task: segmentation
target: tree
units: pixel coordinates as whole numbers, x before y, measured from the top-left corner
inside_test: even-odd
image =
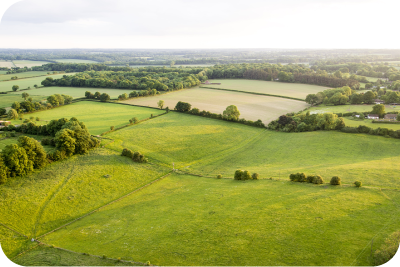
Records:
[[[34,86],[37,90],[38,86],[36,83]]]
[[[74,134],[74,131],[73,131],[69,129],[62,129],[56,133],[55,138],[56,147],[60,150],[61,150],[65,151],[67,156],[71,156],[75,153],[75,149],[76,141]]]
[[[0,184],[4,184],[7,180],[8,175],[9,171],[7,166],[5,165],[4,160],[2,155],[0,155]]]
[[[22,99],[23,97],[26,102],[26,98],[29,97],[29,94],[25,92],[23,93],[22,94]]]
[[[184,102],[179,101],[176,105],[175,108],[177,111],[184,112],[190,111],[191,107],[191,104]]]
[[[231,105],[226,108],[226,109],[223,113],[223,117],[228,120],[236,121],[239,120],[240,113],[238,109],[235,105]]]
[[[137,117],[133,117],[135,118],[132,118],[133,123],[135,124],[139,122],[139,119]]]
[[[382,104],[376,104],[378,105],[374,105],[372,111],[373,114],[378,114],[380,118],[381,117],[382,118],[385,113],[385,106]]]
[[[12,88],[13,91],[17,91],[19,88],[19,86],[17,85],[13,85]]]
[[[99,92],[95,92],[94,97],[96,99],[100,99],[101,93]]]
[[[7,114],[8,115],[8,119],[12,120],[12,119],[16,120],[18,118],[18,114],[16,110],[14,109],[10,109]]]
[[[356,93],[354,94],[352,94],[350,101],[351,104],[361,104],[363,101],[363,95]]]
[[[23,148],[25,149],[27,155],[29,160],[33,161],[33,168],[37,169],[45,166],[47,162],[47,158],[46,160],[47,155],[41,144],[36,140],[32,138],[25,136],[20,136],[18,139],[18,145]]]
[[[371,104],[373,103],[376,96],[375,93],[374,93],[371,91],[367,91],[363,96],[363,102],[367,104]]]
[[[398,94],[395,92],[391,92],[387,95],[386,96],[385,101],[387,104],[394,103],[398,103],[400,98]]]
[[[54,95],[52,95],[47,98],[47,103],[51,104],[51,106],[55,107],[60,105],[58,98]]]
[[[242,174],[242,170],[236,170],[234,176],[234,180],[241,180]]]
[[[246,171],[243,171],[241,176],[241,180],[247,180],[251,179],[251,175],[249,171],[245,170]]]
[[[33,163],[28,157],[24,148],[21,147],[17,144],[12,144],[6,146],[1,153],[4,159],[4,163],[8,168],[10,172],[11,176],[20,176],[28,174],[32,171],[33,171]]]
[[[110,96],[108,94],[104,93],[100,96],[100,101],[103,102],[108,102],[110,100]]]
[[[160,109],[163,109],[164,103],[164,101],[163,100],[159,100],[157,104]]]
[[[318,102],[318,98],[316,94],[310,94],[306,96],[305,102],[311,105],[312,106],[316,103]]]
[[[7,112],[5,108],[0,108],[0,116],[2,116],[6,114]]]

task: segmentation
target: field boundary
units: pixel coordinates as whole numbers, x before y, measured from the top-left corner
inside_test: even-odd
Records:
[[[157,182],[169,176],[172,172],[173,171],[169,171],[168,173],[153,181],[122,196],[98,208],[88,213],[84,214],[84,215],[73,220],[59,227],[36,238],[36,240],[45,236],[54,232],[71,224],[92,214],[98,211],[103,208],[108,206],[114,203],[119,201],[124,198],[149,186],[156,182]]]
[[[199,88],[214,90],[228,91],[235,92],[245,93],[249,94],[258,95],[274,97],[286,98],[287,99],[300,101],[304,102],[305,101],[304,99],[294,98],[292,97],[279,95],[269,94],[262,93],[252,92],[237,90],[221,88],[209,87],[199,86]]]
[[[29,238],[29,237],[17,231],[12,228],[11,228],[4,224],[0,222],[0,225],[18,234],[22,236],[27,238],[28,240]]]

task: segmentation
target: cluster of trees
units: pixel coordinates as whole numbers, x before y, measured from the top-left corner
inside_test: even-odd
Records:
[[[95,92],[95,94],[93,94],[89,91],[86,91],[85,93],[85,97],[88,99],[97,99],[101,101],[102,102],[107,102],[111,100],[110,96],[106,93],[101,94],[100,92]]]
[[[160,92],[155,89],[149,89],[147,90],[143,90],[138,92],[136,91],[132,91],[129,95],[126,93],[119,95],[118,98],[120,100],[126,100],[132,98],[142,97],[147,96],[153,96],[157,94],[160,94]]]
[[[0,184],[5,183],[8,178],[18,176],[22,176],[31,173],[34,169],[38,169],[43,167],[48,163],[47,159],[47,155],[45,151],[39,142],[32,138],[25,136],[19,136],[17,144],[11,144],[6,146],[2,151],[0,155]]]
[[[344,105],[350,102],[352,104],[373,104],[377,96],[373,91],[368,91],[364,93],[357,93],[353,91],[350,87],[344,85],[344,87],[333,89],[328,89],[323,91],[316,94],[311,94],[307,95],[305,101],[311,105],[325,104],[326,105],[332,104],[333,105]]]
[[[234,174],[234,180],[249,180],[253,179],[254,180],[258,180],[259,178],[259,174],[257,173],[253,173],[252,175],[249,171],[245,170],[236,170]]]
[[[328,130],[339,130],[346,126],[345,125],[343,118],[338,117],[336,114],[331,113],[315,114],[311,114],[308,112],[305,114],[299,114],[295,115],[292,113],[280,116],[278,119],[269,123],[267,129],[285,132],[303,132],[307,131]]]
[[[363,133],[372,135],[376,135],[400,139],[400,130],[394,130],[386,128],[381,128],[379,127],[375,129],[369,127],[364,125],[361,125],[357,127],[349,127],[347,126],[342,128],[341,131],[347,133]]]
[[[232,105],[228,106],[225,111],[221,114],[212,113],[208,111],[202,110],[204,111],[201,111],[197,108],[191,108],[191,104],[184,102],[179,101],[175,106],[175,110],[181,112],[185,112],[194,115],[211,118],[241,123],[246,125],[264,128],[265,126],[263,122],[260,119],[256,121],[247,120],[243,118],[239,119],[240,113],[236,106]]]
[[[122,152],[121,156],[125,156],[130,158],[135,162],[142,163],[146,163],[148,162],[148,158],[147,158],[142,154],[139,152],[133,152],[132,150],[125,148],[124,148]]]
[[[317,175],[309,175],[307,176],[303,173],[297,173],[293,174],[289,174],[291,175],[289,177],[291,181],[296,182],[304,182],[318,184],[323,184],[324,182],[323,178],[321,176]]]

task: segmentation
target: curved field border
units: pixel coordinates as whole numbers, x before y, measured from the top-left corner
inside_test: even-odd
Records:
[[[306,101],[303,99],[297,98],[285,96],[279,95],[269,94],[263,93],[251,92],[238,90],[230,89],[221,88],[209,87],[200,86],[199,88],[210,89],[215,90],[219,90],[235,92],[246,93],[246,94],[261,95],[265,96],[278,97],[283,98],[300,101]]]

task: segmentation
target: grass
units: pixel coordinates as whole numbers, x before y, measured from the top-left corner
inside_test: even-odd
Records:
[[[372,120],[366,119],[362,120],[358,120],[354,119],[351,117],[344,117],[344,119],[346,126],[354,127],[358,127],[360,125],[364,125],[375,129],[380,127],[381,128],[386,128],[396,130],[400,130],[400,124],[394,124],[386,123],[388,124],[382,123],[372,123]]]
[[[238,79],[219,79],[217,80],[209,80],[210,82],[215,83],[221,83],[221,85],[208,85],[202,84],[201,87],[212,87],[226,89],[243,91],[260,93],[269,94],[279,95],[297,98],[305,99],[308,94],[315,94],[319,92],[323,91],[330,88],[320,86],[303,84],[291,83],[287,83],[267,81],[254,80]]]
[[[15,263],[22,266],[134,266],[134,264],[125,262],[119,262],[114,259],[106,259],[85,255],[80,254],[82,253],[75,253],[63,250],[56,248],[52,248],[44,245],[40,245],[39,247],[33,249],[22,256],[15,259],[12,261]]]
[[[50,63],[51,62],[45,61],[40,61],[22,60],[15,60],[12,62],[16,65],[15,66],[22,68],[26,66],[26,67],[30,68],[34,66],[42,66],[42,65]]]
[[[164,100],[165,104],[165,107],[174,108],[178,101],[189,102],[192,106],[192,108],[197,108],[215,113],[222,114],[225,109],[230,105],[236,105],[241,113],[240,118],[256,121],[256,120],[261,119],[264,123],[268,123],[281,115],[291,112],[296,112],[304,109],[309,106],[305,102],[287,99],[278,97],[274,97],[255,95],[237,92],[222,91],[202,88],[196,88],[192,89],[187,89],[151,97],[134,98],[123,102],[133,104],[156,107],[159,100]]]
[[[372,112],[372,107],[373,109],[374,104],[370,105],[339,105],[335,106],[327,105],[329,106],[324,105],[314,106],[316,107],[311,107],[306,111],[304,112],[310,111],[311,114],[320,113],[328,113],[326,112],[334,113],[338,113],[359,112]],[[395,106],[385,105],[385,108],[386,112],[395,111],[399,111],[400,109],[400,108]]]
[[[22,92],[19,94],[0,94],[0,108],[12,107],[10,106],[15,102],[20,102],[24,101],[24,98],[22,98]],[[31,95],[31,91],[26,91],[30,96],[33,100],[33,102],[44,100],[47,98],[45,96],[35,95]]]
[[[151,117],[151,114],[157,115],[165,111],[154,109],[124,105],[87,101],[83,101],[81,102],[75,103],[49,110],[37,112],[30,114],[28,114],[38,118],[49,121],[55,119],[76,117],[80,121],[84,122],[91,134],[98,135],[111,129],[110,126],[115,126],[115,128],[128,124],[129,124],[129,119],[136,117],[140,120]]]
[[[399,192],[382,193],[378,190],[362,188],[344,188],[326,185],[321,186],[275,181],[253,181],[245,182],[230,180],[200,179],[189,176],[173,175],[142,191],[107,207],[92,215],[45,237],[44,242],[70,249],[97,255],[110,254],[129,260],[144,262],[148,260],[155,265],[203,265],[222,266],[263,265],[267,266],[286,265],[292,266],[313,265],[317,266],[336,265],[348,266],[353,265],[372,265],[370,254],[370,242],[374,237],[374,247],[379,247],[385,236],[397,229],[400,222],[398,202],[400,198]]]
[[[149,164],[138,164],[126,157],[122,157],[119,153],[104,149],[99,149],[92,151],[87,155],[78,156],[59,162],[51,164],[42,170],[22,178],[9,180],[3,185],[0,194],[0,209],[2,217],[0,222],[17,231],[29,237],[37,237],[120,197],[164,175],[169,170]],[[103,175],[109,175],[108,179]]]
[[[75,98],[78,98],[85,97],[85,92],[88,91],[92,92],[93,94],[96,92],[105,93],[109,94],[111,98],[116,98],[120,95],[124,93],[128,94],[134,90],[112,89],[93,88],[71,87],[43,87],[36,89],[27,91],[30,95],[34,95],[47,96],[54,94],[64,94],[69,95]],[[8,93],[11,94],[22,94],[22,92],[18,92]]]
[[[77,59],[55,59],[54,61],[62,63],[99,63],[99,62],[91,60]]]
[[[42,86],[41,83],[46,77],[37,77],[33,78],[29,78],[18,80],[6,81],[0,82],[0,92],[12,91],[12,87],[13,85],[17,85],[19,86],[19,90],[23,89],[27,89],[29,87],[34,90],[34,85],[37,84],[38,86]],[[66,73],[62,74],[58,74],[49,76],[53,78],[53,79],[57,79],[63,77],[63,75],[71,75],[75,73]],[[28,92],[29,94],[33,91],[29,90]]]
[[[3,75],[7,73],[7,71],[0,70],[0,75]]]
[[[8,145],[13,144],[17,144],[18,142],[18,138],[19,136],[24,135],[35,139],[40,142],[43,138],[46,138],[46,136],[34,135],[24,134],[16,132],[16,137],[11,137],[0,140],[0,152]],[[55,147],[48,145],[44,145],[43,147],[47,153],[55,151]],[[4,136],[5,133],[4,132],[0,132],[0,134]],[[39,122],[38,124],[40,124]]]
[[[12,80],[11,79],[11,77],[13,77],[17,76],[18,78],[18,79],[34,77],[39,76],[46,76],[48,72],[46,71],[31,71],[27,72],[17,73],[12,74],[8,74],[0,75],[0,81]],[[18,81],[16,80],[15,80],[13,81]],[[43,79],[45,79],[44,77]]]
[[[375,82],[380,78],[370,77],[366,77],[366,79],[370,82]]]

